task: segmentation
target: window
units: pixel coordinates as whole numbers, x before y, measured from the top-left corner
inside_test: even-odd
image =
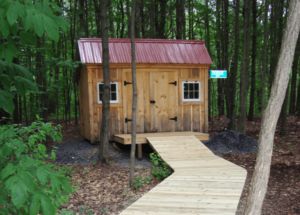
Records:
[[[182,101],[200,101],[200,82],[198,81],[189,81],[185,82],[182,82],[182,87],[183,91],[182,94],[183,96]]]
[[[110,82],[111,89],[110,96],[110,103],[118,103],[118,83],[116,82]],[[98,103],[102,103],[103,93],[103,82],[99,82],[98,84],[97,82],[98,94]]]

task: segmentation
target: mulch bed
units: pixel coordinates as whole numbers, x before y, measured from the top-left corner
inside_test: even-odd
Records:
[[[155,186],[161,182],[156,179],[152,179],[150,183],[136,189],[129,189],[129,168],[120,166],[113,162],[109,165],[101,164],[91,165],[72,165],[72,169],[76,174],[72,175],[73,183],[80,187],[74,195],[70,196],[70,201],[61,208],[73,211],[77,214],[86,214],[90,211],[94,214],[106,214],[117,215],[123,210]],[[263,206],[262,215],[300,215],[300,206],[299,202],[300,196],[300,135],[299,130],[300,120],[300,116],[289,116],[287,122],[287,135],[283,136],[279,135],[280,127],[280,119],[277,127],[274,142],[274,148],[268,189]],[[244,189],[238,209],[237,214],[243,214],[251,178],[253,174],[256,157],[256,152],[249,154],[226,154],[221,157],[246,169],[248,173]],[[61,142],[73,141],[81,138],[79,125],[75,125],[73,120],[70,125],[66,125],[62,124],[62,131],[64,138]],[[254,121],[246,123],[246,135],[258,140],[261,117],[254,117]],[[220,118],[216,118],[210,123],[209,130],[210,135],[212,136],[222,131],[223,127],[226,127],[226,116]],[[150,167],[141,167],[135,169],[135,177],[140,176],[144,178],[150,175]],[[48,143],[48,145],[53,145],[53,143]]]

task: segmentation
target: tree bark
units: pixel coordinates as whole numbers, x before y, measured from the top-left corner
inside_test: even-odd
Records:
[[[100,163],[104,162],[108,164],[110,157],[108,149],[109,143],[109,129],[110,107],[110,78],[109,57],[108,36],[108,32],[107,9],[107,1],[105,0],[101,0],[101,12],[102,40],[103,72],[103,89],[102,112],[102,122],[100,134],[99,155],[99,161]]]
[[[248,85],[249,63],[250,52],[251,32],[251,0],[245,0],[244,7],[244,38],[243,53],[243,57],[242,68],[240,76],[240,106],[239,111],[238,130],[239,132],[245,134],[245,128],[247,112],[247,105]]]
[[[266,0],[265,2],[264,27],[264,36],[263,51],[262,49],[263,54],[262,59],[263,57],[263,63],[262,74],[263,72],[262,79],[262,97],[261,112],[262,114],[265,108],[266,95],[266,85],[267,67],[267,60],[268,60],[267,56],[267,52],[268,34],[268,16],[269,0]]]
[[[249,110],[248,121],[253,121],[254,109],[255,98],[256,78],[256,47],[257,29],[257,23],[256,19],[257,13],[257,5],[256,0],[253,0],[252,3],[253,8],[252,11],[253,16],[252,17],[253,26],[252,45],[252,61],[251,78],[251,82],[250,101]]]
[[[135,161],[136,141],[136,116],[137,96],[137,90],[136,75],[135,54],[135,40],[134,36],[135,28],[135,14],[136,0],[132,0],[131,22],[131,45],[132,65],[132,78],[133,90],[132,111],[132,130],[131,137],[132,141],[131,144],[130,165],[130,169],[129,186],[132,187],[132,183],[134,179],[134,165]]]
[[[281,128],[280,135],[285,136],[286,134],[286,129],[287,117],[288,103],[289,87],[289,85],[286,90],[286,92],[284,100],[281,111],[280,115],[281,121]]]
[[[239,13],[239,1],[241,0],[236,0],[235,11],[235,52],[234,59],[233,68],[229,77],[230,77],[230,86],[228,86],[229,94],[229,96],[228,96],[230,108],[229,107],[230,113],[229,112],[230,118],[230,120],[228,124],[228,129],[233,130],[235,130],[235,123],[236,113],[235,109],[236,105],[235,103],[236,87],[236,79],[238,66],[239,58]]]
[[[110,36],[111,38],[115,38],[115,32],[113,15],[113,11],[112,0],[108,0],[108,6],[109,20],[109,24]]]
[[[275,76],[271,91],[269,102],[263,114],[259,138],[258,153],[256,161],[255,170],[252,178],[244,214],[247,215],[260,215],[263,202],[267,190],[268,178],[269,178],[271,161],[273,148],[274,135],[280,111],[288,85],[293,56],[295,51],[296,43],[300,28],[300,0],[291,0],[284,34],[278,62],[276,67]]]
[[[182,10],[181,4],[181,0],[176,0],[176,39],[182,39],[183,34],[182,29],[183,29],[182,25],[183,27],[182,13],[181,8]]]

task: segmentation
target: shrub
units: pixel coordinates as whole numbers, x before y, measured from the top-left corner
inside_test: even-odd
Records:
[[[156,176],[160,181],[160,179],[164,179],[166,178],[173,173],[173,169],[170,168],[167,163],[163,162],[160,157],[160,155],[155,153],[151,153],[150,156],[152,164],[151,170],[151,174],[154,176]]]
[[[61,141],[62,138],[60,126],[53,127],[51,123],[44,123],[39,120],[37,122],[33,122],[31,126],[27,127],[22,127],[19,125],[5,125],[0,127],[0,214],[34,214],[41,213],[45,215],[54,215],[61,203],[67,203],[69,194],[73,192],[73,189],[70,185],[70,179],[63,175],[64,169],[44,161],[48,156],[46,153],[46,147],[41,142],[46,140],[46,136],[50,136],[55,141]],[[55,160],[55,154],[53,151],[50,158]]]

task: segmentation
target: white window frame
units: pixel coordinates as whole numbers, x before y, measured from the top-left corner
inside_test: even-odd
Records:
[[[116,86],[116,96],[117,100],[110,100],[110,103],[117,103],[119,102],[118,97],[118,82],[110,82],[110,84],[115,84]],[[102,101],[100,99],[99,88],[100,84],[103,84],[103,82],[97,82],[97,95],[98,103],[101,104],[102,104]]]
[[[182,95],[182,101],[185,102],[201,101],[201,82],[199,81],[183,81],[182,84],[182,93],[181,91]],[[199,98],[197,99],[185,99],[184,96],[184,84],[188,84],[189,83],[194,83],[192,84],[198,83],[199,85]]]

